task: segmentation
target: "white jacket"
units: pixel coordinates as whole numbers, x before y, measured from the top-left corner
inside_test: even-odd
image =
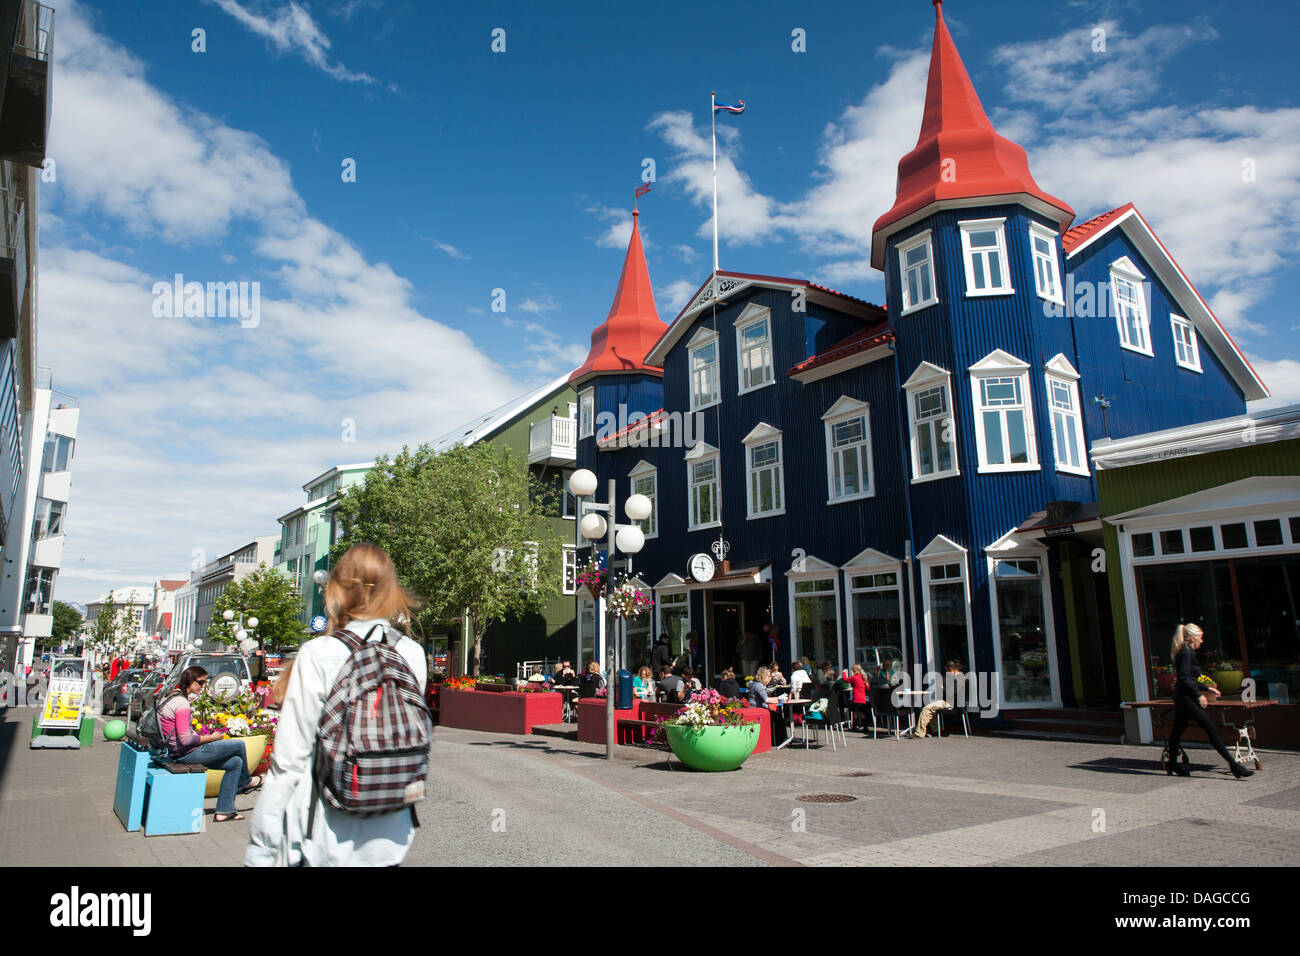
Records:
[[[416,832],[408,809],[373,817],[360,817],[343,812],[318,799],[315,823],[310,842],[305,841],[312,790],[311,765],[318,723],[327,697],[350,653],[345,643],[329,635],[315,638],[302,645],[292,670],[275,737],[270,769],[250,822],[250,844],[243,859],[246,866],[296,865],[321,866],[390,866],[403,861]],[[423,649],[408,637],[402,636],[396,645],[423,691],[427,678],[427,663]],[[386,625],[391,639],[400,635],[382,620],[350,621],[346,629],[364,638],[375,625]],[[378,631],[370,640],[379,640]]]

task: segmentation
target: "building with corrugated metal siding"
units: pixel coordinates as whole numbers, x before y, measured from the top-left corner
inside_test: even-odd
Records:
[[[798,278],[716,270],[666,328],[654,312],[636,225],[611,318],[593,333],[591,355],[570,381],[579,392],[578,465],[617,483],[618,499],[643,492],[655,502],[633,570],[655,596],[656,610],[620,635],[630,667],[649,657],[652,635],[661,633],[712,682],[727,666],[746,676],[760,660],[807,660],[839,671],[857,662],[876,672],[899,660],[911,675],[942,671],[949,660],[985,679],[987,711],[1118,705],[1123,685],[1111,623],[1111,591],[1091,568],[1104,549],[1089,443],[1239,414],[1267,390],[1143,218],[1130,204],[1071,228],[1075,211],[1034,182],[1024,149],[998,134],[985,114],[937,6],[925,110],[916,147],[899,162],[896,204],[873,225],[871,264],[884,272],[886,304],[875,305]],[[595,601],[578,604],[579,656],[604,660],[603,635]],[[639,310],[619,308],[629,284],[639,290]],[[769,621],[781,629],[766,645],[755,637]]]

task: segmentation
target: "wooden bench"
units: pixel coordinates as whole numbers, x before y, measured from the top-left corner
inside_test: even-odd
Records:
[[[655,720],[650,720],[626,718],[617,719],[617,725],[619,729],[619,743],[624,743],[622,730],[626,726],[629,730],[628,736],[633,739],[627,742],[647,742],[635,740],[636,732],[633,728],[637,727],[654,729],[659,727],[660,722]]]

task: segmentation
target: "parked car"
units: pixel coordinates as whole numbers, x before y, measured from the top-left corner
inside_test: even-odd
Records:
[[[120,673],[105,686],[102,695],[102,711],[105,715],[126,713],[129,711],[131,697],[137,693],[148,676],[147,672],[141,669],[128,669]]]
[[[180,676],[188,667],[198,665],[209,674],[207,689],[212,696],[227,696],[251,689],[251,676],[247,661],[242,655],[226,653],[193,652],[182,656],[165,678],[154,678],[141,685],[141,689],[132,695],[130,702],[129,719],[136,720],[145,712],[154,706],[155,700],[161,700],[177,686]]]

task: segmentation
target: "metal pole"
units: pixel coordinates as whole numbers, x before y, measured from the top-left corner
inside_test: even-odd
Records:
[[[713,166],[713,228],[714,274],[719,271],[718,236],[719,229],[718,224],[717,171],[716,146],[716,92],[711,90],[711,119]]]
[[[609,513],[607,539],[607,579],[604,591],[604,607],[606,648],[606,723],[607,759],[612,760],[614,756],[615,708],[615,636],[613,624],[613,617],[609,609],[608,595],[613,582],[613,567],[615,552],[616,496],[616,480],[612,477],[609,481],[608,503]]]

